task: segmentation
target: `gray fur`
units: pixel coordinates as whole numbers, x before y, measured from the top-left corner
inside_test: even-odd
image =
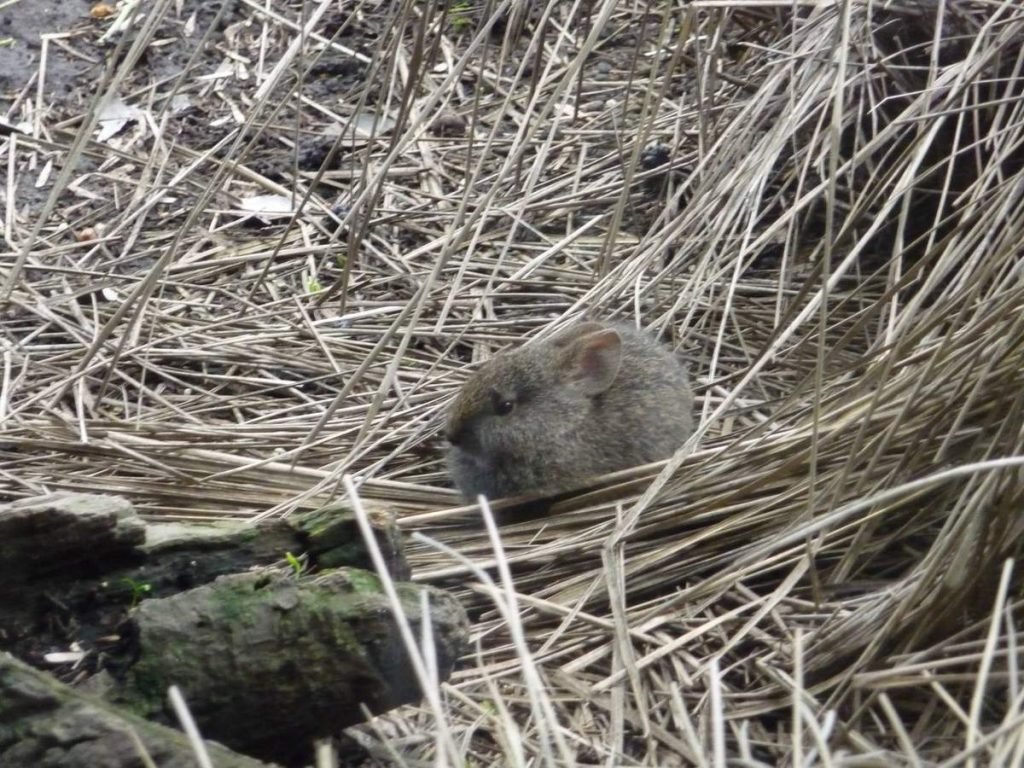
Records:
[[[550,494],[578,487],[593,476],[669,457],[693,432],[693,398],[686,371],[677,355],[645,334],[623,323],[583,322],[548,340],[498,355],[486,363],[468,380],[448,411],[447,430],[449,440],[448,467],[454,483],[469,501],[481,493],[490,498],[527,494]],[[500,413],[510,401],[513,405],[510,413]],[[589,367],[577,364],[582,358],[593,364]],[[619,364],[609,369],[609,360]]]

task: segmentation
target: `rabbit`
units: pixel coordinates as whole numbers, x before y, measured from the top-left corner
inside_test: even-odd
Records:
[[[642,332],[622,323],[587,321],[576,324],[556,336],[491,358],[465,383],[447,412],[448,467],[452,480],[467,500],[473,501],[479,493],[489,498],[524,495],[549,495],[577,488],[596,475],[667,458],[693,433],[693,397],[685,367],[673,351]]]

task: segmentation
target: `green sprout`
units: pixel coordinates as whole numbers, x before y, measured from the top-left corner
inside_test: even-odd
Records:
[[[136,607],[141,600],[152,591],[152,586],[148,583],[136,581],[127,577],[122,580],[127,584],[131,591],[132,597],[130,608]]]
[[[286,551],[285,558],[289,565],[290,565],[296,576],[300,576],[302,572],[303,568],[302,564],[296,556],[289,551]]]
[[[312,293],[316,293],[322,290],[322,285],[317,277],[313,276],[308,279],[306,284],[307,292]]]

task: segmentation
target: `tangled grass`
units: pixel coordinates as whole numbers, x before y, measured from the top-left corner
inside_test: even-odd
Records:
[[[474,648],[453,680],[434,690],[426,653],[427,700],[351,732],[381,765],[1024,765],[1021,556],[1024,449],[1024,9],[1012,2],[792,3],[731,2],[359,3],[343,11],[328,2],[225,4],[207,30],[191,30],[169,1],[155,3],[83,107],[15,101],[6,117],[35,127],[0,144],[8,175],[5,222],[1,480],[11,498],[59,488],[126,494],[147,514],[188,520],[283,515],[340,494],[392,504],[408,532],[416,578],[456,589],[476,616]],[[584,315],[630,317],[680,347],[690,358],[701,409],[700,432],[668,462],[618,473],[555,505],[550,517],[495,527],[446,488],[439,443],[442,410],[475,361]],[[171,34],[202,38],[227,62],[213,76],[197,53],[175,78],[155,79],[138,58],[148,45]],[[139,110],[126,132],[96,141],[113,93]],[[51,166],[50,194],[37,211],[19,210],[15,191]],[[201,114],[189,124],[177,110],[184,96]]]

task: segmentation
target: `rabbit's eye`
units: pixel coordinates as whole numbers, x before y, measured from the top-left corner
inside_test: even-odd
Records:
[[[515,400],[504,396],[496,392],[493,395],[493,409],[496,414],[502,416],[507,415],[513,411],[515,407]]]

